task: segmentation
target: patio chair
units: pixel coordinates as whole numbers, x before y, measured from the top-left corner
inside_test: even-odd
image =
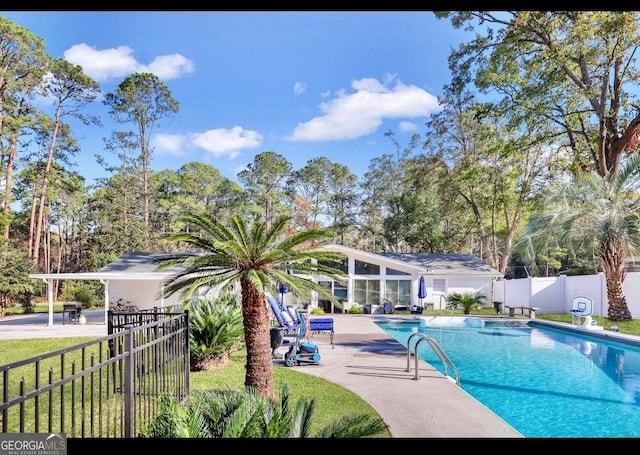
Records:
[[[278,301],[269,296],[267,299],[269,306],[278,324],[273,326],[270,329],[270,340],[272,352],[272,358],[277,359],[283,358],[282,354],[278,353],[278,348],[282,345],[291,341],[287,338],[297,337],[299,331],[300,323],[298,318],[294,321],[289,311],[283,311]]]

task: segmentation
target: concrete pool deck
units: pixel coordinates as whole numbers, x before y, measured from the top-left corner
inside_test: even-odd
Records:
[[[301,372],[318,376],[342,386],[355,393],[371,405],[384,420],[394,438],[522,438],[522,435],[456,384],[423,361],[419,361],[418,380],[415,379],[414,356],[411,357],[411,371],[407,372],[406,347],[387,335],[374,321],[383,316],[373,315],[332,314],[325,316],[334,318],[334,348],[331,347],[329,334],[315,333],[311,339],[319,348],[322,360],[316,365],[303,365],[292,367]],[[55,314],[53,326],[47,326],[48,316],[44,314],[7,318],[0,320],[0,339],[12,339],[50,337],[103,336],[107,334],[103,310],[85,310],[87,323],[82,325],[62,325],[62,314]],[[384,319],[405,319],[414,317],[386,315]],[[286,347],[282,346],[279,350],[284,353]]]
[[[390,432],[394,438],[522,438],[521,434],[452,381],[423,361],[419,361],[418,380],[415,379],[414,356],[410,360],[411,371],[407,372],[407,361],[406,348],[383,331],[374,321],[378,319],[415,319],[411,316],[332,314],[334,321],[334,349],[330,345],[329,334],[314,334],[311,339],[320,348],[321,362],[317,365],[304,365],[293,367],[300,371],[318,376],[347,388],[365,400],[377,411],[387,424]]]

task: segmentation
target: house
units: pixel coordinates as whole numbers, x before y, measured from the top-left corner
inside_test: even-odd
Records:
[[[393,253],[372,253],[332,243],[325,248],[346,255],[347,263],[344,268],[348,275],[348,281],[345,286],[337,282],[319,280],[319,283],[331,290],[333,295],[344,300],[343,310],[357,304],[374,313],[385,298],[396,305],[409,307],[420,304],[426,308],[441,309],[446,306],[444,299],[446,295],[455,292],[480,292],[486,295],[488,305],[493,301],[493,285],[495,280],[503,278],[503,274],[474,255],[468,254]],[[419,277],[424,277],[426,286],[426,298],[418,299]],[[319,299],[315,304],[330,312],[336,311],[329,302]]]
[[[156,271],[157,264],[153,260],[162,253],[146,253],[132,252],[124,255],[102,268],[96,272],[72,273],[29,274],[30,278],[43,280],[47,285],[47,298],[49,305],[49,316],[48,325],[53,325],[54,284],[55,280],[98,280],[104,284],[105,324],[107,323],[107,311],[111,302],[116,302],[121,299],[134,305],[141,309],[157,307],[164,308],[181,303],[181,297],[177,294],[169,297],[165,296],[163,290],[165,282],[174,274],[176,270],[169,270],[160,272]]]
[[[362,306],[366,312],[375,313],[385,298],[399,306],[420,304],[428,308],[441,309],[445,307],[444,297],[451,292],[481,292],[488,296],[488,305],[493,301],[493,282],[504,275],[472,254],[371,253],[341,245],[331,244],[324,247],[330,250],[341,253],[347,258],[342,268],[347,273],[348,279],[346,283],[320,279],[319,283],[341,300],[338,308],[327,300],[314,296],[310,302],[298,301],[295,295],[287,295],[287,304],[314,307],[319,306],[328,312],[344,311],[354,305]],[[96,272],[49,274],[31,274],[30,278],[41,279],[47,283],[49,308],[49,325],[53,324],[54,280],[100,280],[105,286],[105,324],[107,319],[108,303],[122,299],[142,309],[162,308],[179,304],[183,301],[180,293],[166,297],[163,287],[176,270],[157,271],[154,259],[164,253],[130,252]],[[424,277],[427,291],[425,299],[418,299],[418,288],[420,277]]]

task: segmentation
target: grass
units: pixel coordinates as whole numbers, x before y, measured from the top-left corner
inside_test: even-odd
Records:
[[[5,316],[12,316],[21,315],[25,314],[23,307],[20,305],[13,305],[5,309]],[[44,302],[45,303],[40,302],[35,305],[33,313],[48,313],[49,309],[48,303]],[[53,309],[54,313],[63,313],[63,302],[58,302],[53,304]],[[90,308],[91,310],[104,308],[104,306],[97,306]]]
[[[336,384],[299,370],[280,366],[274,366],[274,390],[282,382],[286,382],[289,386],[291,398],[296,402],[300,399],[314,400],[316,405],[313,421],[313,431],[325,426],[349,414],[366,414],[378,417],[377,412],[368,403],[352,392]],[[2,352],[2,365],[84,342],[93,339],[92,337],[75,337],[73,338],[57,338],[0,340],[0,352]],[[246,357],[246,352],[239,351],[233,354],[228,364],[213,371],[191,373],[190,382],[192,390],[220,389],[226,387],[243,388]],[[614,324],[620,333],[640,336],[640,318],[629,321],[611,321],[604,317],[594,316],[595,321],[606,329],[610,329]],[[538,314],[537,318],[554,321],[572,323],[572,315],[567,313],[554,313],[552,314]],[[423,315],[463,315],[463,309],[455,310],[426,310]],[[471,315],[496,316],[494,308],[484,308],[471,311]],[[22,307],[12,307],[6,314],[22,314]],[[45,304],[36,306],[36,312],[47,312],[49,307]],[[386,432],[376,437],[392,437]],[[515,317],[526,318],[522,314]],[[62,311],[61,303],[58,311]]]
[[[348,415],[355,414],[365,414],[374,417],[380,417],[374,408],[356,394],[334,383],[302,371],[282,366],[274,365],[274,390],[278,390],[279,383],[286,382],[289,387],[290,397],[295,404],[301,399],[316,401],[312,424],[312,433]],[[190,390],[203,390],[222,389],[228,387],[239,389],[244,387],[246,350],[233,353],[229,362],[224,366],[212,371],[190,373]],[[3,353],[1,363],[7,364],[94,339],[94,337],[71,337],[69,338],[52,338],[0,340],[0,352]],[[386,431],[374,436],[381,438],[391,438],[390,432]]]
[[[299,399],[314,400],[316,406],[312,426],[312,433],[349,414],[364,414],[379,417],[376,411],[368,403],[352,392],[334,383],[296,369],[275,365],[274,370],[274,389],[278,390],[278,385],[283,382],[289,385],[290,395],[296,403]],[[223,388],[229,386],[233,388],[242,388],[244,383],[246,356],[246,351],[239,351],[232,354],[230,362],[222,368],[207,372],[192,372],[190,376],[191,390],[201,389],[206,390]],[[387,431],[375,437],[391,437]]]

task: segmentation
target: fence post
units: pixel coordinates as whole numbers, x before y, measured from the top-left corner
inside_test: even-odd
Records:
[[[124,388],[125,392],[124,401],[124,430],[126,439],[134,437],[133,433],[134,425],[134,364],[134,347],[133,326],[129,325],[125,327],[125,348],[124,365],[125,369],[124,376]]]
[[[607,287],[606,280],[603,272],[599,272],[598,275],[600,279],[600,287],[601,291],[600,300],[600,309],[599,316],[605,316],[605,302],[607,306],[607,311],[606,315],[608,318],[608,308],[609,304],[608,300]]]
[[[190,339],[189,316],[189,310],[185,308],[183,316],[183,324],[186,330],[183,331],[184,345],[184,357],[186,366],[184,374],[185,376],[185,390],[188,397],[190,390]]]

